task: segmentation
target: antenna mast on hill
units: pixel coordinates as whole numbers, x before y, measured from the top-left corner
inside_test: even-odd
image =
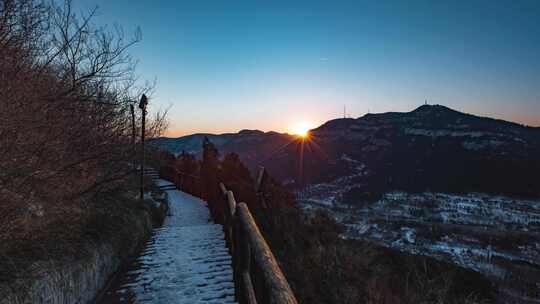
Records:
[[[347,118],[346,111],[346,105],[344,105],[343,116],[343,118]]]

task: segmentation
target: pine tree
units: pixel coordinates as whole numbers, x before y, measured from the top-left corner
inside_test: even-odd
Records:
[[[176,161],[176,167],[179,174],[180,188],[184,191],[196,196],[200,195],[201,191],[200,183],[200,179],[199,164],[195,156],[182,150],[182,152]]]
[[[241,181],[246,182],[253,183],[253,180],[249,171],[244,165],[241,161],[238,154],[234,153],[228,153],[223,160],[222,166],[223,178],[224,182],[233,181]]]
[[[206,137],[203,139],[203,157],[200,169],[201,173],[202,195],[207,202],[210,210],[215,220],[219,223],[223,223],[224,213],[224,204],[222,196],[219,191],[220,191],[218,184],[218,170],[220,169],[219,162],[219,152],[213,143]]]

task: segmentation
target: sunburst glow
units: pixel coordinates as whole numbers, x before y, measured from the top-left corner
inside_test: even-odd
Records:
[[[313,127],[312,124],[311,124],[307,122],[298,122],[292,126],[290,130],[292,134],[302,137],[307,137],[309,134],[309,130]]]

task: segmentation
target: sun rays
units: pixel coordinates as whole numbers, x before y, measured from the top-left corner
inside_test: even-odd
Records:
[[[308,122],[302,121],[293,125],[290,129],[291,133],[294,135],[296,135],[303,138],[308,137],[310,128],[313,128],[313,124]]]
[[[317,142],[319,139],[316,132],[309,132],[309,129],[302,132],[297,132],[293,138],[289,141],[276,149],[265,155],[257,162],[262,166],[268,161],[275,158],[279,158],[288,155],[294,162],[294,166],[295,184],[303,185],[306,171],[306,162],[310,163],[314,161],[319,161],[326,162],[330,160],[329,156],[321,147]]]

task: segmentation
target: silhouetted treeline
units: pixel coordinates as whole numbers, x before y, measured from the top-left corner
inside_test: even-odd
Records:
[[[219,192],[217,182],[223,182],[227,188],[233,191],[237,201],[247,203],[294,291],[301,303],[485,303],[489,303],[493,296],[493,289],[489,281],[480,274],[449,264],[436,261],[430,258],[406,255],[362,241],[345,240],[339,236],[343,228],[324,212],[320,211],[307,215],[298,207],[292,194],[272,178],[267,177],[262,197],[257,197],[254,179],[235,153],[221,157],[213,144],[206,139],[203,144],[204,148],[203,159],[197,162],[194,157],[184,153],[176,157],[166,153],[161,154],[162,173],[173,173],[165,178],[182,182],[181,176],[199,176],[202,189],[187,187],[181,189],[207,199],[215,218],[219,223],[225,203]],[[265,203],[264,207],[261,203],[262,198]]]

